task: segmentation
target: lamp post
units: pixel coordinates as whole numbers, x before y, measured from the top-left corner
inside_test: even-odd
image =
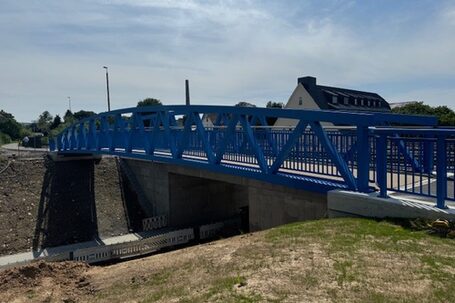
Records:
[[[68,98],[69,106],[69,110],[71,113],[71,97],[70,96],[66,97]]]
[[[108,111],[110,111],[110,102],[109,85],[108,68],[107,66],[103,66],[103,67],[106,71],[106,78],[107,94],[107,99],[108,107]]]

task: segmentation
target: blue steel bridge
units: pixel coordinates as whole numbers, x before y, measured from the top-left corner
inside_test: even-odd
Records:
[[[220,106],[155,106],[123,109],[102,113],[80,121],[67,128],[50,142],[51,150],[63,155],[92,154],[112,155],[189,166],[216,172],[240,176],[311,191],[324,192],[334,189],[342,189],[361,192],[377,191],[380,197],[387,197],[388,193],[393,192],[435,200],[438,208],[446,208],[446,201],[454,201],[455,130],[436,128],[436,117],[388,114],[370,112],[364,113],[236,107]],[[279,128],[268,126],[268,121],[279,118],[295,120],[295,127]],[[217,118],[209,126],[203,124],[202,115],[209,115]]]

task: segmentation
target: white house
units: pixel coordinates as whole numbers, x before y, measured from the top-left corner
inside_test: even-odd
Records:
[[[337,110],[341,111],[356,112],[374,111],[377,112],[390,112],[390,107],[387,101],[379,95],[375,93],[359,91],[348,89],[317,85],[315,77],[308,76],[299,78],[297,85],[284,108],[289,109]],[[280,118],[275,122],[275,126],[286,127],[291,127],[296,125],[298,121],[292,119]]]

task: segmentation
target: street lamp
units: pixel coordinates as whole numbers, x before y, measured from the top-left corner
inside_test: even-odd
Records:
[[[107,65],[102,67],[106,70],[106,78],[107,94],[107,99],[108,107],[108,111],[110,111],[110,101],[109,86],[108,69]]]

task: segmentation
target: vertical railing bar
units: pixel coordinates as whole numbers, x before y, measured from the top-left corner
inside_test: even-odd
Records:
[[[387,135],[383,134],[377,137],[376,152],[376,162],[377,160],[376,168],[376,181],[380,189],[380,193],[379,196],[383,198],[387,198]]]
[[[442,135],[437,135],[437,160],[436,164],[437,174],[437,207],[442,209],[446,208],[445,201],[447,194],[447,154],[446,137]]]

